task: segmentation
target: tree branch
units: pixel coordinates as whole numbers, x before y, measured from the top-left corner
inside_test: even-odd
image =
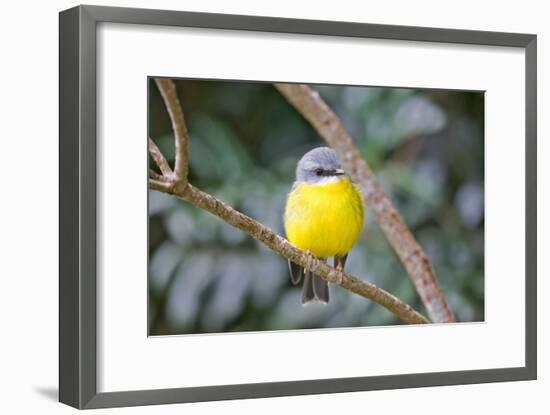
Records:
[[[185,178],[178,178],[177,173],[169,176],[164,175],[163,180],[153,177],[149,177],[149,187],[155,190],[172,194],[198,207],[211,213],[263,243],[278,254],[311,271],[320,277],[373,301],[381,305],[407,323],[416,324],[430,323],[427,319],[410,306],[391,294],[371,283],[359,279],[345,272],[334,268],[290,244],[287,240],[278,235],[274,231],[231,207],[220,200],[194,187],[187,182],[187,151],[188,137],[184,119],[173,82],[169,80],[156,80],[160,88],[164,88],[163,98],[166,94],[165,103],[170,114],[179,112],[181,116],[172,117],[172,126],[176,125],[184,134],[175,132],[176,140],[176,166],[185,165]]]
[[[151,169],[149,169],[149,178],[150,178],[161,181],[166,181],[165,177],[161,174],[159,174],[153,170]]]
[[[159,168],[162,174],[167,177],[172,177],[173,173],[167,161],[154,141],[149,137],[148,142],[149,151],[153,159]]]
[[[150,188],[170,193],[190,203],[199,208],[207,211],[220,218],[229,224],[258,240],[280,255],[309,270],[324,279],[380,304],[407,323],[416,324],[430,323],[427,319],[410,306],[391,294],[371,283],[359,279],[345,272],[336,269],[295,247],[285,239],[278,235],[271,229],[238,211],[211,195],[200,190],[189,184],[183,191],[175,191],[169,188],[161,189],[150,180]]]
[[[384,192],[350,136],[339,119],[323,100],[317,92],[308,86],[299,84],[274,84],[281,93],[304,117],[316,130],[319,134],[337,153],[345,170],[360,187],[367,205],[375,214],[379,223],[387,238],[413,282],[433,322],[447,322],[454,321],[454,316],[442,291],[430,261],[404,222],[397,210]]]
[[[156,78],[155,81],[163,99],[169,114],[175,137],[175,157],[174,178],[177,186],[181,189],[186,185],[188,172],[188,133],[182,109],[177,95],[177,91],[174,82],[169,79]]]
[[[174,185],[174,183],[169,181],[160,180],[153,178],[149,177],[149,187],[152,189],[167,193],[173,193]]]

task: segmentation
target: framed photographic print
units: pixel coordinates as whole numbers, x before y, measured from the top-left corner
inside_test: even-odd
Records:
[[[60,12],[60,401],[80,409],[536,379],[536,35],[88,6],[81,6]]]

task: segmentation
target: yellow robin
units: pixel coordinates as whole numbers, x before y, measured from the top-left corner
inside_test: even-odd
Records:
[[[328,147],[320,147],[307,152],[298,163],[296,171],[296,180],[287,198],[284,216],[285,229],[288,240],[295,246],[325,261],[330,257],[334,257],[334,266],[343,269],[349,252],[359,238],[363,226],[364,216],[364,208],[360,191],[350,180],[342,169],[336,153]],[[313,302],[329,303],[328,282],[297,265],[289,261],[290,280],[295,285],[299,284],[303,277],[302,304]]]

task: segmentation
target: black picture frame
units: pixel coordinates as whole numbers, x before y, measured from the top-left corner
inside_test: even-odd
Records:
[[[60,244],[59,327],[59,401],[79,409],[299,395],[506,381],[531,380],[537,377],[537,324],[536,303],[537,207],[536,158],[537,110],[536,35],[325,21],[158,10],[87,6],[79,6],[61,12],[59,16],[60,84],[59,202]],[[515,47],[525,49],[526,216],[525,323],[525,366],[494,369],[298,381],[131,391],[98,393],[96,382],[96,170],[96,28],[98,22],[104,22],[267,32],[372,38],[460,44]]]

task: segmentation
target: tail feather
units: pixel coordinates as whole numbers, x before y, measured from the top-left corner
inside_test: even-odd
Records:
[[[302,295],[301,300],[302,304],[306,304],[311,302],[315,300],[315,293],[313,289],[312,277],[314,277],[311,272],[307,271],[305,273],[303,286],[302,289]]]
[[[300,266],[296,264],[289,260],[288,262],[290,279],[292,284],[294,285],[298,285],[301,281],[304,273],[304,269]]]
[[[302,295],[301,300],[302,304],[306,304],[314,302],[328,303],[330,298],[329,295],[329,289],[327,281],[315,275],[310,272],[306,272],[305,275],[304,282],[302,290]]]
[[[317,276],[312,275],[312,284],[316,299],[324,303],[328,303],[330,298],[329,297],[329,289],[327,281]]]
[[[329,295],[329,289],[327,281],[313,274],[309,271],[305,271],[304,282],[302,290],[302,304],[306,304],[311,302],[315,302],[328,303],[330,298]],[[326,261],[326,258],[318,258],[322,261]]]

